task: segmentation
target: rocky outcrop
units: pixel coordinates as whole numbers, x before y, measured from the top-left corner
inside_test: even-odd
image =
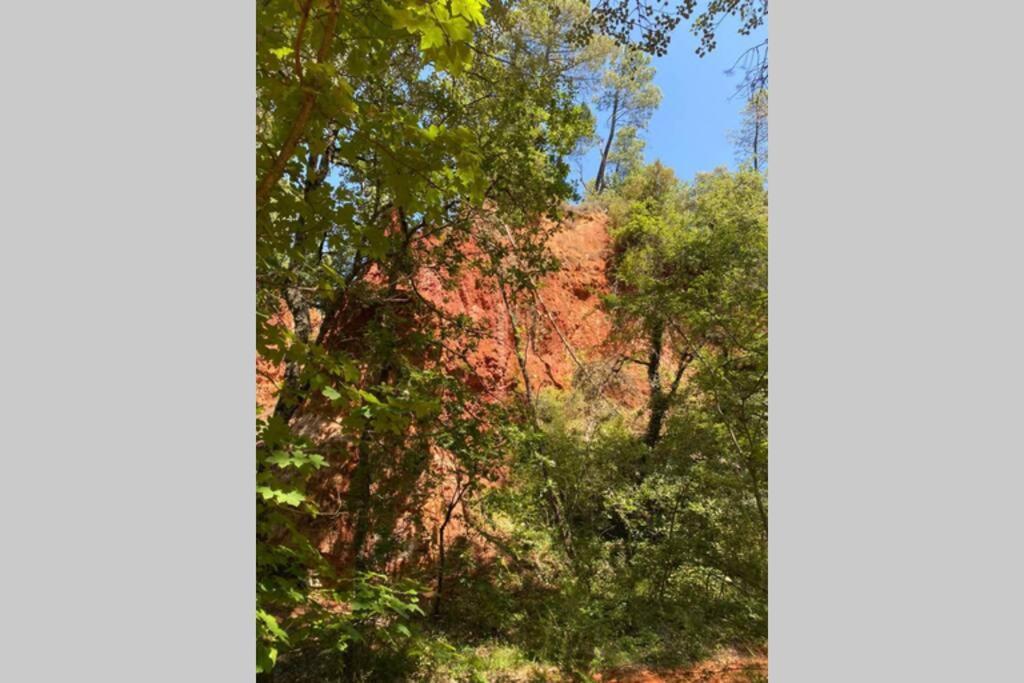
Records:
[[[464,357],[472,369],[464,379],[471,386],[488,395],[506,399],[523,385],[523,377],[516,355],[517,341],[512,322],[514,318],[520,327],[519,350],[523,355],[534,391],[549,387],[568,389],[583,371],[607,374],[606,390],[619,402],[632,407],[643,404],[645,384],[637,368],[620,362],[619,343],[610,338],[611,319],[602,305],[602,296],[610,292],[609,269],[611,246],[607,217],[601,212],[571,212],[547,243],[551,254],[559,261],[559,267],[536,284],[536,294],[512,303],[510,312],[495,284],[471,268],[459,274],[455,288],[444,288],[440,275],[426,270],[419,278],[418,292],[450,315],[466,315],[483,334]],[[282,375],[281,369],[257,357],[257,403],[263,411],[272,408]],[[292,317],[285,309],[279,317],[281,323],[290,327]]]
[[[611,290],[609,264],[612,243],[604,213],[571,211],[561,225],[554,227],[547,246],[559,266],[512,301],[503,296],[495,280],[472,268],[464,268],[447,287],[440,274],[422,269],[416,283],[417,294],[450,316],[467,316],[477,333],[471,344],[458,339],[448,340],[462,351],[442,361],[485,401],[522,400],[525,385],[521,364],[523,360],[534,397],[547,388],[564,390],[584,385],[621,405],[635,409],[646,402],[646,381],[639,365],[623,362],[622,341],[611,338],[612,322],[601,298]],[[400,556],[416,562],[435,555],[438,547],[437,533],[450,501],[457,499],[458,482],[449,454],[437,451],[427,469],[434,481],[429,493],[388,503],[395,516],[392,537],[405,547]],[[331,435],[339,432],[336,418],[319,405],[300,410],[295,425],[302,432],[322,440],[325,453],[333,449]],[[341,564],[347,563],[352,531],[342,517],[333,522],[326,518],[318,533],[323,551]],[[352,473],[351,465],[339,464],[321,480],[319,495],[325,509],[342,509]],[[338,339],[360,336],[356,328],[370,319],[365,311],[342,311],[335,320],[325,321],[325,344],[330,348]],[[281,368],[258,359],[257,399],[262,410],[273,409],[275,391],[283,376]],[[468,526],[463,507],[450,518],[448,540],[466,535]],[[352,463],[341,443],[330,460],[337,463]],[[290,327],[290,317],[285,310],[280,316],[280,323]],[[480,548],[490,542],[477,539],[474,545]]]
[[[611,321],[602,304],[602,296],[610,291],[608,266],[611,253],[611,244],[606,215],[595,212],[572,212],[548,241],[548,250],[558,261],[559,267],[536,283],[536,292],[521,295],[516,302],[506,302],[494,282],[490,282],[470,270],[461,275],[454,291],[445,291],[437,275],[425,274],[419,292],[451,314],[465,314],[484,332],[484,336],[466,356],[474,371],[466,381],[482,391],[504,397],[524,386],[517,350],[524,358],[532,389],[536,392],[547,387],[567,390],[581,374],[601,368],[609,374],[630,376],[632,369],[615,363],[617,359],[614,340],[610,339]],[[621,382],[607,382],[609,389],[620,386],[617,397],[630,406],[641,399],[634,392],[621,390]],[[634,389],[641,387],[634,381],[626,383]],[[518,336],[513,331],[513,319],[518,329]]]

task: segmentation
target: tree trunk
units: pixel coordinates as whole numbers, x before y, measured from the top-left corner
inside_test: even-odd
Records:
[[[498,280],[499,288],[503,303],[505,307],[511,330],[515,352],[515,356],[523,378],[526,404],[532,418],[534,408],[532,387],[527,367],[527,359],[528,347],[523,348],[519,333],[517,320],[510,301],[506,292],[504,279],[499,272]]]
[[[752,456],[747,455],[747,469],[751,482],[751,488],[762,524],[763,534],[766,541],[768,533],[768,516],[760,492],[760,488],[759,484],[752,460]]]
[[[302,379],[301,364],[295,361],[290,361],[286,363],[283,383],[274,412],[275,417],[281,417],[287,425],[301,404],[303,395],[306,389],[305,383]],[[311,339],[312,327],[310,317],[310,309],[299,292],[291,287],[287,287],[284,292],[285,302],[293,318],[294,331],[297,338],[303,343],[308,343]]]
[[[446,507],[446,513],[438,532],[438,561],[435,593],[432,612],[432,616],[436,618],[440,616],[442,593],[444,587],[445,565],[445,532],[455,509],[458,505],[469,484],[465,486],[459,484],[452,500]]]
[[[369,506],[372,478],[371,474],[368,443],[369,439],[369,427],[362,432],[357,450],[357,460],[355,465],[348,495],[348,508],[354,518],[353,527],[352,556],[356,571],[365,571],[368,565],[363,551],[369,532]]]
[[[285,424],[289,423],[302,402],[302,397],[308,389],[308,382],[301,380],[301,366],[295,361],[290,361],[285,364],[284,380],[273,415],[282,417]],[[295,287],[285,287],[282,296],[293,318],[293,329],[298,339],[304,344],[312,341],[311,306],[304,295]],[[303,201],[308,202],[310,194],[322,185],[327,175],[328,154],[326,152],[318,158],[311,155],[307,162],[307,174],[303,191]],[[299,228],[293,233],[293,244],[298,249],[302,249],[307,238],[304,219],[300,217]],[[322,258],[322,245],[318,250],[317,259]],[[325,231],[321,244],[329,234]]]
[[[447,517],[440,526],[438,537],[439,541],[438,560],[435,594],[433,603],[432,616],[437,619],[440,615],[441,609],[441,596],[444,586],[445,562],[445,543],[444,534],[448,521]]]
[[[353,528],[352,555],[356,571],[366,571],[369,567],[369,563],[364,552],[370,528],[369,512],[371,495],[372,477],[370,454],[370,443],[371,429],[369,425],[363,428],[357,447],[357,457],[347,498],[348,509],[354,518]],[[377,385],[385,383],[390,372],[390,365],[386,364],[381,370],[377,379]]]
[[[595,191],[600,194],[605,187],[605,176],[608,158],[615,134],[618,114],[619,102],[619,96],[616,91],[613,101],[613,106],[609,124],[609,133],[603,151],[595,183]]]
[[[510,301],[506,292],[504,280],[499,276],[499,288],[502,298],[511,326],[516,359],[523,377],[524,382],[525,402],[531,422],[536,426],[537,419],[533,399],[533,393],[526,361],[526,350],[521,347],[521,341],[517,326],[517,321]],[[546,487],[545,495],[552,514],[555,518],[567,555],[571,561],[575,559],[572,536],[557,492],[550,487]],[[546,463],[541,463],[542,473],[546,481],[550,481],[549,471]]]
[[[755,124],[753,142],[753,167],[755,171],[759,171],[759,166],[758,159],[759,155],[758,151],[760,130],[760,119],[759,117],[755,119]]]
[[[654,322],[650,334],[650,348],[648,364],[648,381],[650,393],[649,404],[650,415],[647,428],[645,433],[644,442],[648,447],[653,448],[659,440],[664,416],[668,406],[667,398],[662,389],[660,368],[664,331],[664,323],[659,320]]]

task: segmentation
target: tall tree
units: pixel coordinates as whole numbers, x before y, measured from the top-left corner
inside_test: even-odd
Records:
[[[766,323],[766,312],[759,309],[765,265],[766,202],[759,173],[727,174],[723,172],[701,175],[691,188],[680,184],[670,170],[655,162],[626,179],[609,200],[617,251],[616,276],[620,292],[612,301],[625,337],[643,339],[646,358],[637,361],[646,366],[649,386],[649,415],[644,441],[653,448],[660,440],[666,415],[681,386],[683,375],[696,359],[735,352],[763,330],[758,326]]]
[[[732,133],[731,137],[736,148],[737,160],[741,163],[750,163],[755,171],[763,171],[767,168],[768,156],[768,89],[756,89],[749,97],[742,113],[740,128]]]
[[[606,173],[610,155],[620,126],[630,126],[633,136],[638,131],[646,128],[653,113],[661,101],[661,91],[653,82],[655,72],[648,55],[630,48],[621,48],[612,55],[602,75],[600,90],[594,100],[599,110],[608,112],[606,122],[607,129],[602,147],[600,161],[595,181],[595,191],[600,194],[606,186]]]

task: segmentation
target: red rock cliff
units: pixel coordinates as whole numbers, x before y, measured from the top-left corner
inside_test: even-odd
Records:
[[[537,283],[535,298],[527,294],[508,308],[496,284],[469,267],[459,274],[454,288],[445,288],[439,275],[426,271],[419,275],[417,289],[424,298],[451,315],[466,314],[483,335],[465,357],[469,367],[465,381],[491,400],[509,400],[522,395],[523,377],[516,351],[518,343],[525,356],[531,387],[536,394],[546,388],[569,389],[583,377],[597,378],[602,394],[631,409],[646,402],[646,383],[638,365],[623,362],[610,337],[612,321],[602,305],[602,295],[610,291],[608,267],[612,247],[605,214],[575,211],[569,215],[547,243],[560,266]],[[442,518],[443,501],[452,499],[451,463],[445,453],[436,453],[431,470],[442,474],[440,487],[423,503],[428,511],[411,514],[416,505],[406,509],[405,522],[394,526],[395,536],[410,539],[403,558],[414,561],[433,554],[436,541],[423,541],[430,529],[414,529],[406,525],[425,521],[430,525]],[[323,529],[321,550],[340,562],[345,562],[345,549],[352,533],[340,520]],[[275,384],[281,382],[282,371],[262,361],[258,365],[258,399],[262,409],[273,409]],[[314,410],[299,416],[300,430],[326,437],[338,428],[331,416]],[[341,505],[351,472],[344,465],[331,473],[321,494]],[[449,539],[466,534],[466,522],[457,512],[449,529]],[[280,322],[289,326],[291,317],[284,312]]]
[[[444,290],[436,275],[426,274],[420,292],[452,314],[467,314],[485,333],[485,337],[468,356],[475,375],[470,381],[482,389],[504,396],[522,386],[522,373],[516,355],[517,338],[513,330],[513,317],[519,328],[519,344],[524,356],[532,388],[535,392],[546,387],[569,389],[580,370],[614,363],[615,354],[610,343],[611,320],[602,306],[601,296],[609,292],[608,263],[611,247],[606,215],[599,213],[573,212],[548,242],[549,251],[559,261],[559,268],[538,282],[536,297],[514,303],[510,312],[496,286],[470,271],[462,275],[454,292]],[[620,392],[618,399],[633,406],[638,397],[632,392]]]
[[[483,331],[483,337],[467,357],[474,375],[466,380],[483,391],[503,397],[522,387],[522,375],[516,356],[516,341],[510,317],[515,316],[521,331],[520,348],[524,348],[528,374],[534,391],[547,387],[570,388],[578,371],[590,367],[599,367],[625,381],[609,386],[609,390],[620,403],[633,407],[642,404],[645,385],[635,367],[615,365],[618,356],[610,341],[611,321],[602,306],[601,296],[610,291],[608,271],[611,243],[606,215],[594,212],[572,212],[547,244],[561,267],[538,282],[536,300],[514,304],[511,315],[496,287],[470,268],[461,274],[454,290],[443,288],[440,277],[428,271],[420,277],[420,294],[452,315],[465,314]],[[257,397],[261,409],[272,408],[275,385],[281,381],[282,371],[258,358]],[[286,311],[280,319],[290,326],[290,316]]]

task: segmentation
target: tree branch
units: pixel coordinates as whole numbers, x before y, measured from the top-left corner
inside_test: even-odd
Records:
[[[273,188],[280,179],[299,142],[304,134],[319,93],[312,89],[307,89],[303,96],[298,113],[292,124],[288,134],[271,167],[257,185],[257,208],[266,203]],[[326,60],[333,39],[339,11],[338,0],[331,0],[323,35],[316,59],[318,64]]]

